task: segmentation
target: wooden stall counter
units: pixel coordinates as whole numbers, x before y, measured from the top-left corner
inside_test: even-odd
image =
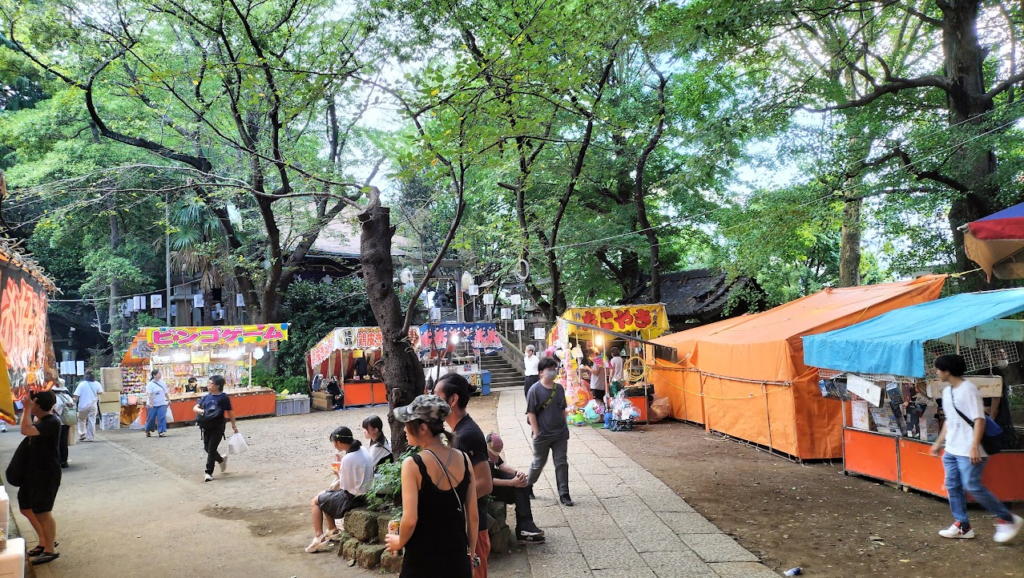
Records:
[[[344,396],[345,394],[344,403],[345,407],[349,407],[382,404],[387,403],[387,391],[384,383],[375,381],[347,381],[343,384]]]
[[[276,409],[276,392],[268,388],[254,388],[231,390],[226,391],[230,398],[236,419],[253,417],[274,416]],[[194,422],[196,418],[193,408],[198,401],[206,393],[198,393],[194,394],[173,394],[169,396],[169,410],[174,422]],[[142,408],[142,419],[144,423],[147,418],[146,408]]]

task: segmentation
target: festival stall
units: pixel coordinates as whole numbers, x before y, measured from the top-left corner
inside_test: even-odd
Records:
[[[878,285],[824,290],[764,312],[730,319],[655,339],[657,344],[677,348],[677,361],[652,360],[651,379],[657,395],[669,397],[674,418],[704,425],[706,429],[746,440],[798,459],[832,459],[842,456],[842,427],[841,404],[820,395],[817,367],[804,364],[802,337],[847,326],[895,309],[937,299],[946,276],[927,276],[911,281]]]
[[[326,381],[333,377],[337,379],[344,394],[344,407],[371,405],[387,403],[387,390],[385,385],[373,371],[374,364],[381,358],[382,334],[379,327],[350,327],[333,329],[306,354],[307,377],[314,386],[311,390],[321,390]]]
[[[859,474],[945,497],[946,493],[941,457],[930,456],[929,448],[938,435],[943,419],[961,419],[955,413],[942,415],[941,393],[946,384],[936,381],[933,365],[936,356],[958,352],[967,362],[970,378],[987,398],[1002,397],[1002,377],[995,374],[995,368],[1019,361],[1019,344],[1024,341],[1024,320],[1001,319],[1024,310],[1024,289],[963,294],[894,311],[843,329],[804,338],[804,359],[807,364],[822,368],[821,394],[841,399],[844,406],[843,455],[846,472]],[[1024,501],[1024,451],[1013,448],[990,457],[984,472],[984,483],[1003,501]]]
[[[591,400],[589,385],[589,369],[582,363],[585,351],[592,346],[599,350],[606,367],[606,377],[610,382],[609,351],[613,348],[619,349],[624,358],[624,377],[627,399],[639,412],[639,421],[649,422],[650,402],[648,375],[649,359],[644,343],[663,334],[670,327],[664,304],[603,307],[568,308],[549,333],[548,343],[556,357],[563,360],[560,379],[564,386],[570,407],[585,408]]]
[[[121,362],[122,424],[134,422],[137,412],[145,410],[137,408],[146,400],[145,389],[151,370],[159,368],[163,380],[169,387],[169,409],[172,421],[192,421],[196,418],[192,408],[205,391],[208,378],[219,373],[227,381],[225,390],[231,397],[235,417],[274,415],[276,394],[272,389],[252,385],[252,367],[268,350],[276,350],[278,342],[288,339],[288,323],[275,324],[236,326],[142,328],[125,354]],[[189,377],[197,378],[197,391],[187,391]]]
[[[16,421],[15,402],[20,402],[30,390],[48,389],[56,382],[58,377],[54,352],[47,321],[48,295],[57,289],[38,267],[0,239],[0,419],[12,424]]]
[[[489,393],[490,381],[490,373],[480,368],[480,355],[490,355],[502,350],[503,346],[496,325],[491,322],[457,323],[429,323],[423,325],[410,336],[412,342],[417,343],[419,354],[422,359],[427,380],[436,382],[443,375],[453,372],[463,375],[485,395]]]

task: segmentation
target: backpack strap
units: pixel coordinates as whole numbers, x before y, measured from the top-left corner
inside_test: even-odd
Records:
[[[551,390],[550,394],[548,398],[539,408],[537,413],[539,413],[546,409],[551,403],[555,397],[557,389],[557,384],[554,384]]]

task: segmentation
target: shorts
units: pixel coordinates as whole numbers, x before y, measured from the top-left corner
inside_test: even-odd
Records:
[[[345,514],[352,509],[365,505],[366,501],[365,496],[356,496],[344,490],[338,490],[334,491],[326,491],[319,494],[317,502],[323,514],[335,520],[344,518]]]
[[[590,389],[593,399],[603,402],[603,400],[606,394],[606,390],[600,389]]]
[[[19,488],[17,496],[20,510],[30,510],[35,514],[44,514],[52,511],[60,485],[59,479],[57,483],[35,484],[30,485],[27,483]]]

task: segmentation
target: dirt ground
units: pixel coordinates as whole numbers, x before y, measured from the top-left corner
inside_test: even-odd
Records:
[[[807,575],[852,578],[888,576],[913,577],[956,576],[961,577],[1024,576],[1024,538],[1004,546],[992,542],[992,519],[982,510],[971,509],[972,521],[979,536],[973,540],[952,541],[940,538],[936,532],[952,522],[947,502],[930,496],[900,491],[864,478],[843,475],[841,462],[799,465],[731,440],[709,434],[699,427],[672,422],[641,427],[633,433],[602,432],[622,450],[682,496],[693,507],[759,557],[768,566],[780,572],[799,565]],[[1024,514],[1019,503],[1010,509]]]
[[[385,417],[387,406],[261,419],[239,420],[239,431],[246,436],[249,451],[230,460],[227,475],[216,472],[214,482],[203,483],[204,456],[196,426],[171,427],[168,438],[148,438],[138,430],[98,431],[98,442],[70,447],[71,467],[65,471],[54,512],[58,521],[59,560],[34,570],[36,578],[87,578],[103,576],[149,576],[155,578],[189,576],[256,576],[369,578],[379,573],[350,567],[330,550],[312,556],[302,551],[312,537],[309,500],[329,485],[329,464],[334,453],[327,436],[336,426],[347,425],[359,436],[362,419],[373,414]],[[472,400],[469,410],[485,431],[494,429],[497,394]],[[495,578],[514,578],[521,575],[522,557],[514,554],[495,561]],[[9,456],[22,437],[16,433],[0,434],[0,454]],[[36,538],[27,522],[17,514],[16,519],[31,548]]]

